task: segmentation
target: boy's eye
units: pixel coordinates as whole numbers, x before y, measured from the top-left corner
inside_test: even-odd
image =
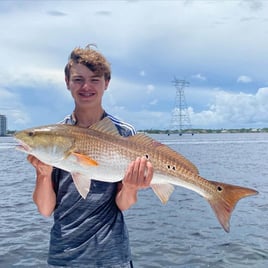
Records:
[[[84,79],[86,78],[79,77],[75,77],[71,79],[73,83],[82,84],[86,82],[95,84],[99,83],[100,79],[99,77],[93,78],[89,78],[89,80]]]
[[[81,82],[84,81],[80,78],[74,78],[73,81],[76,82]]]

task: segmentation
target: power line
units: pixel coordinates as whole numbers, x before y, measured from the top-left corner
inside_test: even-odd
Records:
[[[186,100],[184,89],[189,86],[190,83],[185,80],[180,80],[175,77],[173,81],[172,82],[174,85],[176,89],[175,102],[174,109],[172,110],[172,114],[170,126],[170,130],[173,131],[179,131],[179,134],[182,135],[182,133],[190,131],[192,135],[192,133],[191,129],[192,129],[190,117]]]

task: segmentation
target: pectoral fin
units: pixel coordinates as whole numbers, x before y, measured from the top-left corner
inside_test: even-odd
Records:
[[[84,176],[83,174],[79,173],[72,173],[72,177],[75,185],[77,189],[81,196],[85,199],[89,191],[90,187],[91,181],[88,177],[89,176]]]
[[[96,166],[98,166],[98,163],[93,159],[88,156],[74,152],[72,152],[71,155],[77,158],[78,162],[85,165]]]
[[[170,184],[152,184],[151,186],[155,194],[156,194],[163,204],[166,204],[169,199],[171,195],[174,190],[174,186]]]

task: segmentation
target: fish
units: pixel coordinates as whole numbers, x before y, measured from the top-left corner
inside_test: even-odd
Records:
[[[144,157],[151,162],[154,168],[154,174],[150,186],[163,204],[166,204],[175,188],[174,186],[179,186],[195,192],[207,200],[215,214],[220,224],[226,232],[230,232],[230,221],[231,215],[238,201],[243,198],[258,194],[257,190],[245,187],[238,186],[206,179],[200,175],[197,167],[188,159],[178,152],[163,144],[143,133],[138,133],[132,136],[126,137],[121,136],[116,127],[110,119],[107,117],[87,128],[64,124],[55,124],[37,127],[19,131],[13,135],[18,142],[16,149],[34,156],[46,164],[59,168],[71,173],[75,186],[82,197],[86,198],[89,191],[91,180],[95,180],[107,182],[118,182],[122,180],[129,163],[139,157]]]

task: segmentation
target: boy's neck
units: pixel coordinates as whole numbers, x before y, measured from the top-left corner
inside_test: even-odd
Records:
[[[87,128],[91,126],[93,124],[100,121],[103,118],[104,110],[101,106],[101,108],[97,110],[93,110],[87,111],[76,109],[74,110],[74,114],[76,121],[76,125]]]

